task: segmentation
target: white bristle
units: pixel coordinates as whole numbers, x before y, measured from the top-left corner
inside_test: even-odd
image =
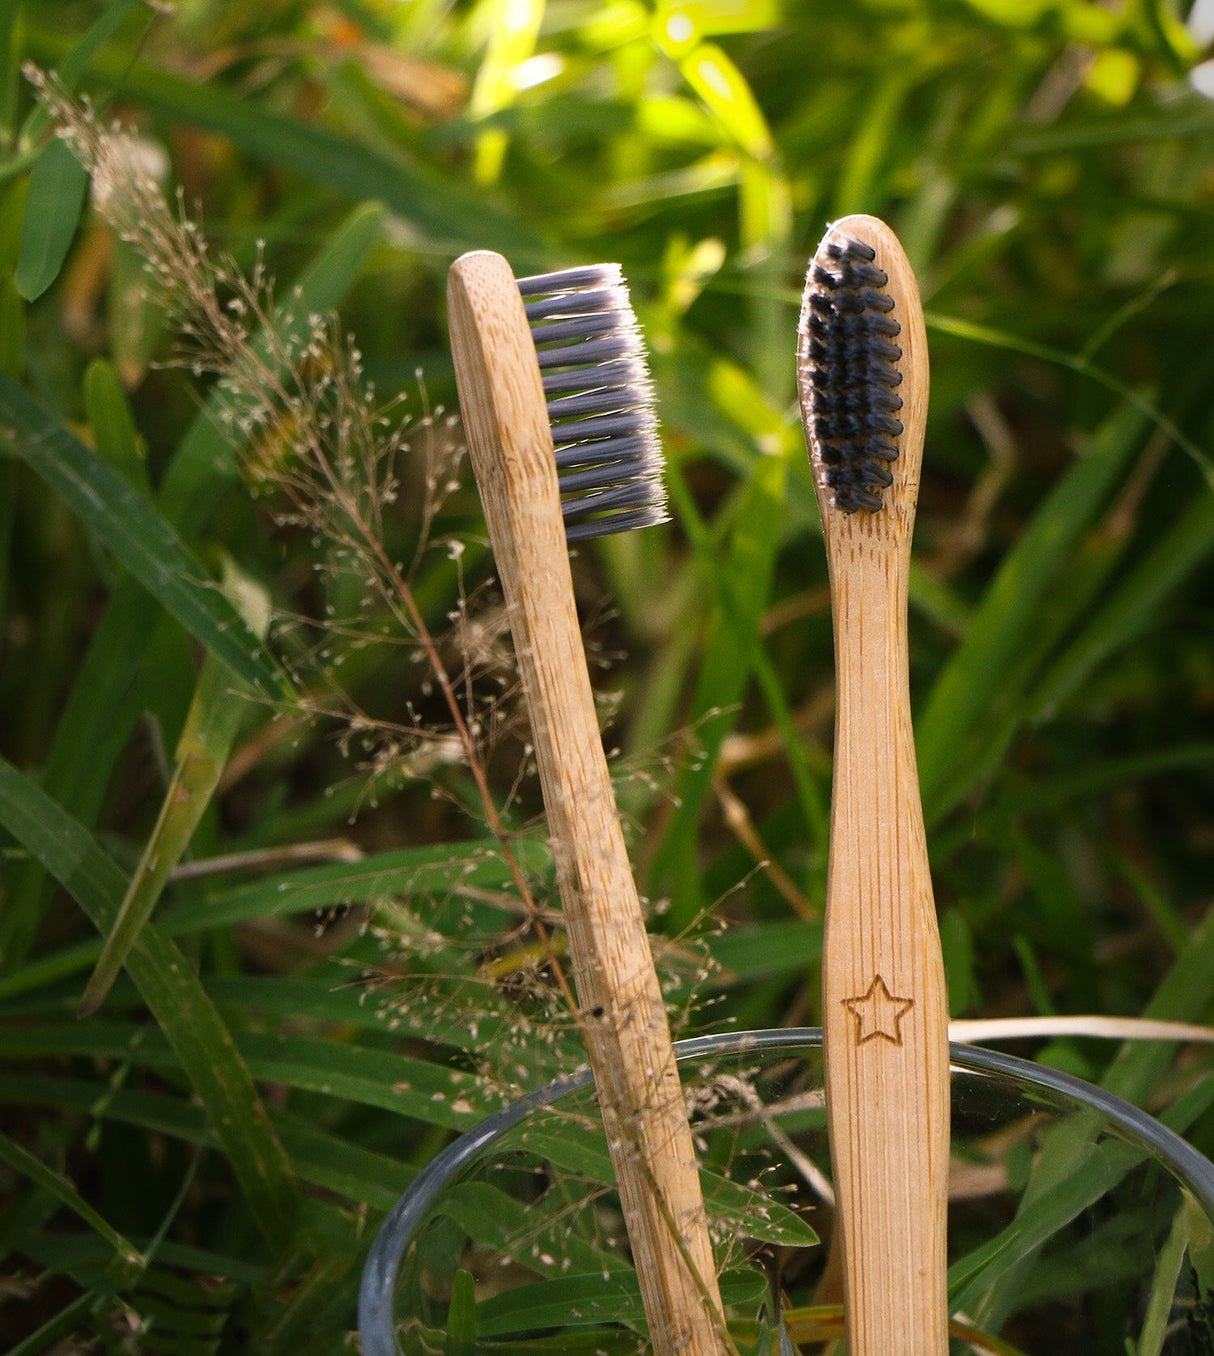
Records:
[[[567,536],[572,541],[656,524],[668,520],[662,474],[664,465],[654,408],[654,394],[643,343],[620,266],[608,263],[519,279],[548,401]]]

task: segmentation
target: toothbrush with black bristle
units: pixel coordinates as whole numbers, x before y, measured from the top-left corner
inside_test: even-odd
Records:
[[[501,255],[477,250],[455,261],[448,278],[449,327],[464,426],[506,603],[527,706],[567,925],[580,1022],[591,1062],[655,1353],[661,1356],[718,1356],[729,1349],[694,1152],[662,994],[630,866],[599,728],[575,603],[567,542],[665,521],[662,463],[643,346],[619,266],[602,265],[517,280]]]
[[[835,642],[837,700],[828,883],[822,970],[826,1091],[837,1213],[843,1248],[845,1304],[849,1356],[947,1356],[948,1340],[946,1232],[950,1102],[946,990],[918,784],[909,697],[907,637],[908,575],[928,398],[928,360],[922,309],[913,273],[895,234],[878,219],[856,214],[833,223],[811,263],[804,290],[798,345],[798,386],[829,562]]]

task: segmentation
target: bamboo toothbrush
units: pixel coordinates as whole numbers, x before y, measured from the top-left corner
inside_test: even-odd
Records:
[[[470,452],[506,601],[528,709],[567,924],[580,1019],[594,1075],[655,1353],[717,1356],[728,1348],[696,1164],[665,1008],[628,859],[603,748],[581,638],[566,542],[664,521],[661,463],[644,353],[618,266],[606,265],[516,280],[503,257],[478,250],[455,261],[448,278],[449,323],[459,396]]]
[[[946,1250],[949,1088],[946,992],[917,776],[909,700],[907,642],[908,573],[928,395],[926,338],[917,286],[902,248],[889,227],[869,216],[849,216],[831,225],[808,270],[799,330],[798,386],[830,568],[837,685],[834,776],[823,964],[823,1019],[828,1119],[843,1258],[849,1356],[944,1356],[948,1352]]]

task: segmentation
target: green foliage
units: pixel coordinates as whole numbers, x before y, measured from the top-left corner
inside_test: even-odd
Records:
[[[0,1014],[0,1243],[23,1300],[0,1306],[0,1344],[18,1349],[333,1352],[349,1341],[361,1258],[394,1197],[453,1132],[579,1060],[546,843],[475,494],[461,454],[442,303],[445,268],[465,248],[501,249],[520,273],[605,258],[623,262],[652,353],[677,523],[579,551],[575,571],[656,946],[683,1028],[815,1021],[830,779],[832,660],[825,561],[794,401],[793,354],[801,272],[829,217],[858,209],[885,216],[907,244],[928,305],[934,386],[912,580],[912,685],[935,880],[956,1015],[1050,1011],[1208,1019],[1214,990],[1211,933],[1214,386],[1214,106],[1187,82],[1204,53],[1173,3],[752,0],[212,4],[0,2]],[[1114,1144],[1077,1174],[1056,1147],[1021,1218],[954,1267],[965,1300],[1014,1313],[1024,1258],[1123,1165]],[[1205,1054],[1068,1041],[1047,1052],[1214,1146]],[[455,1281],[445,1350],[507,1349],[527,1317],[623,1282],[589,1243],[569,1274],[513,1311]],[[1162,1260],[1137,1349],[1165,1352],[1171,1275],[1187,1247],[1208,1290],[1209,1238],[1183,1214],[1155,1245]],[[75,1013],[129,889],[135,899],[109,958],[126,964],[95,1015]],[[1069,1302],[1098,1308],[1110,1241],[1075,1255]],[[224,594],[224,561],[273,609],[264,641]],[[71,91],[101,110],[62,141],[49,137]],[[811,1251],[803,1222],[789,1216],[766,1242]],[[59,75],[41,104],[20,71],[27,61]],[[199,729],[204,775],[181,793]],[[723,1195],[722,1217],[741,1218],[752,1198]],[[479,1201],[486,1230],[508,1206]]]

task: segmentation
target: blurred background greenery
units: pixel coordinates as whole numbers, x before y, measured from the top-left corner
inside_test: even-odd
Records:
[[[0,1340],[18,1350],[335,1351],[349,1343],[359,1262],[379,1217],[449,1133],[578,1057],[551,976],[405,608],[333,522],[296,511],[285,413],[234,442],[217,420],[225,375],[172,360],[180,324],[36,103],[21,66],[30,61],[136,132],[142,160],[235,275],[265,268],[285,328],[333,309],[408,446],[386,449],[365,503],[474,719],[491,788],[540,908],[554,894],[478,505],[461,451],[442,299],[447,264],[470,247],[502,250],[520,274],[606,258],[623,263],[650,346],[670,473],[673,525],[578,550],[574,569],[651,929],[683,1031],[816,1022],[833,683],[827,574],[794,394],[795,324],[805,263],[830,218],[863,210],[891,221],[916,265],[928,314],[934,386],[911,589],[912,673],[920,764],[954,1017],[1093,1012],[1203,1020],[1214,997],[1214,569],[1214,138],[1214,5],[1167,0],[610,0],[265,0],[260,4],[0,0],[0,748],[3,903],[0,913],[0,1237],[6,1257]],[[1163,1046],[1127,1081],[1107,1044],[1060,1039],[1020,1048],[1162,1109],[1209,1077],[1209,1056]],[[133,871],[165,851],[177,868],[128,968],[97,1015],[77,1021],[77,1001]],[[167,823],[189,711],[213,737],[186,823]],[[264,651],[228,600],[272,615]],[[1189,1133],[1214,1150],[1209,1116]]]

